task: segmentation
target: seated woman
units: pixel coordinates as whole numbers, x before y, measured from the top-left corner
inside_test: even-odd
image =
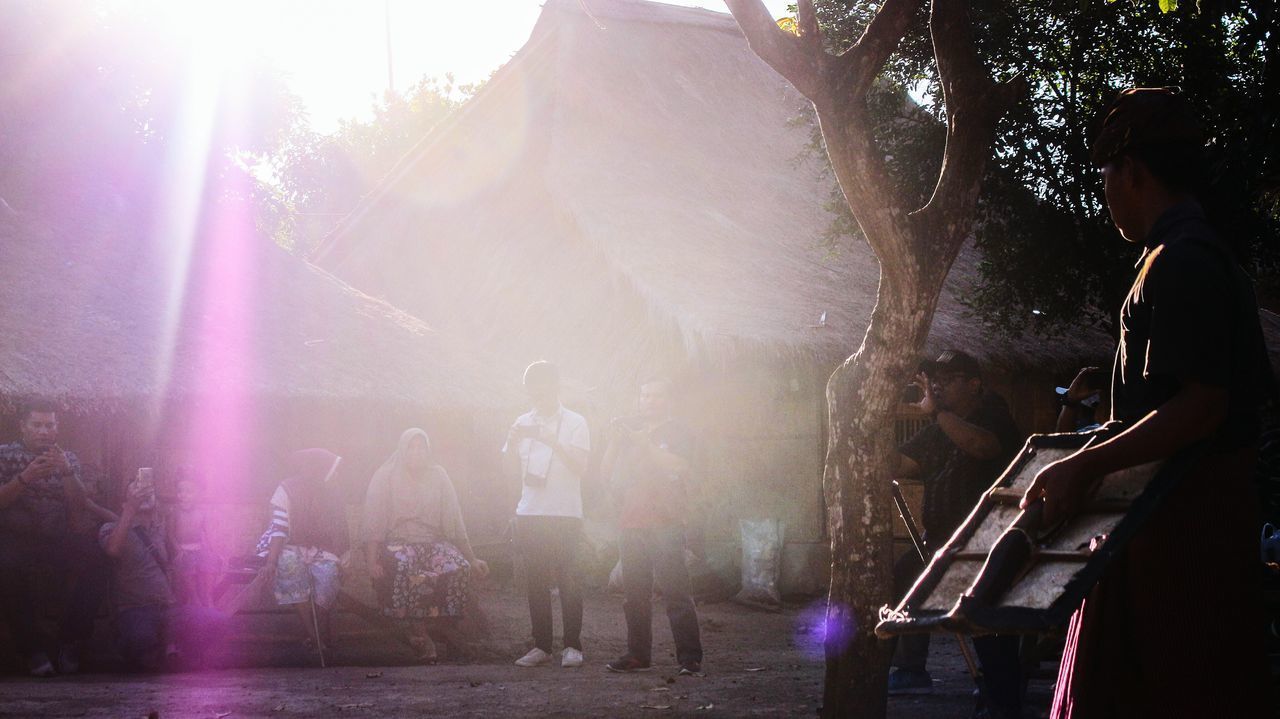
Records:
[[[279,605],[294,605],[310,644],[321,652],[331,643],[330,612],[338,598],[340,557],[350,549],[347,525],[343,504],[335,486],[330,482],[342,458],[324,449],[308,449],[292,453],[288,465],[288,475],[271,498],[272,515],[270,525],[258,543],[257,555],[267,558],[263,571]]]
[[[373,476],[365,500],[362,528],[371,578],[385,616],[410,623],[410,641],[420,650],[422,662],[433,663],[437,655],[429,630],[443,635],[454,650],[460,649],[455,629],[463,616],[470,586],[470,572],[473,568],[481,579],[488,574],[487,564],[473,556],[454,487],[443,467],[433,461],[429,438],[422,429],[411,429],[401,435],[397,449]]]

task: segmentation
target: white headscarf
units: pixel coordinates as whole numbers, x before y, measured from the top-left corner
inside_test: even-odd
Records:
[[[415,477],[408,469],[407,460],[410,443],[420,436],[430,446],[429,436],[422,429],[412,428],[401,434],[397,448],[375,473],[369,485],[364,506],[361,536],[365,542],[385,542],[393,539],[413,543],[447,540],[456,545],[466,541],[466,531],[455,489],[443,467],[437,464],[430,464],[423,477]]]

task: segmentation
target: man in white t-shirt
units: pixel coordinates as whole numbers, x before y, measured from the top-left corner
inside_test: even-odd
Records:
[[[551,586],[559,586],[564,646],[561,662],[562,667],[578,667],[584,663],[580,638],[583,608],[581,591],[574,575],[574,558],[582,529],[581,480],[587,468],[590,445],[589,427],[584,417],[563,407],[559,400],[559,370],[550,362],[537,361],[525,370],[523,382],[534,408],[518,418],[509,430],[503,452],[508,473],[522,478],[522,494],[516,510],[516,542],[525,564],[534,648],[514,663],[521,667],[535,667],[551,662],[553,636]]]

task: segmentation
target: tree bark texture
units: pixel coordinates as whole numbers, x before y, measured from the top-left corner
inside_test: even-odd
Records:
[[[885,0],[856,45],[838,57],[825,51],[811,0],[799,1],[799,36],[780,30],[760,0],[726,0],[754,52],[814,103],[833,170],[850,208],[882,268],[877,303],[861,346],[833,372],[827,385],[828,441],[823,483],[832,553],[831,580],[826,619],[823,717],[884,717],[887,707],[888,649],[872,633],[881,606],[892,602],[892,530],[894,518],[890,484],[893,460],[892,419],[901,388],[909,381],[926,340],[944,279],[972,227],[980,185],[998,119],[1022,91],[1021,82],[993,83],[976,55],[968,19],[968,0],[932,0],[930,24],[947,113],[947,143],[934,194],[923,208],[910,208],[894,190],[867,109],[867,92],[906,32],[914,14],[926,0]]]

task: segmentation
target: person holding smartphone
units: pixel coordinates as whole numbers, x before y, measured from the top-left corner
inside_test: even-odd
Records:
[[[673,416],[673,384],[668,378],[655,376],[639,385],[638,416],[615,420],[610,427],[609,443],[602,460],[601,475],[608,478],[619,507],[619,547],[624,597],[623,608],[627,626],[627,653],[605,665],[608,672],[627,673],[650,671],[652,658],[652,596],[655,583],[664,597],[667,615],[676,650],[679,676],[702,676],[703,651],[696,608],[693,601],[685,556],[686,543],[685,524],[695,443],[693,430]]]
[[[55,405],[38,400],[23,407],[19,414],[20,441],[0,446],[0,606],[17,650],[25,657],[31,675],[41,677],[78,672],[82,645],[91,637],[95,614],[109,582],[109,564],[92,537],[72,532],[73,519],[78,515],[103,511],[88,499],[81,477],[81,467],[74,452],[64,450],[57,444],[59,424]],[[48,653],[49,640],[41,628],[31,593],[31,573],[38,568],[53,569],[60,581],[71,581],[71,589],[59,614],[57,668]]]
[[[503,452],[508,475],[521,477],[521,496],[516,509],[516,542],[524,562],[534,647],[514,662],[521,667],[537,667],[552,661],[553,641],[551,586],[559,587],[563,634],[562,668],[579,668],[583,663],[581,632],[583,608],[581,589],[574,573],[576,551],[582,531],[581,481],[587,467],[590,448],[590,431],[585,417],[564,407],[559,400],[559,369],[552,363],[538,360],[527,367],[522,382],[534,407],[516,419],[508,432]]]

